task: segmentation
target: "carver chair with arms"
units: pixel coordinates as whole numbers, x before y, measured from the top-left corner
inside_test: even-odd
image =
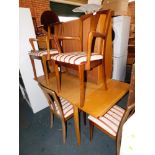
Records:
[[[123,125],[127,120],[135,111],[135,69],[133,64],[131,79],[129,93],[128,101],[126,110],[117,105],[115,105],[104,115],[98,118],[96,118],[90,115],[88,116],[90,127],[90,140],[92,141],[93,132],[93,128],[94,126],[96,127],[103,132],[108,135],[113,139],[116,141],[116,154],[119,155],[120,151],[121,139],[122,133],[122,129]]]
[[[66,141],[66,131],[67,123],[66,125],[67,120],[68,120],[73,117],[73,105],[71,105],[69,101],[68,101],[62,97],[57,95],[55,91],[52,90],[45,87],[39,83],[38,84],[39,86],[42,90],[48,102],[50,110],[51,124],[51,128],[53,125],[53,115],[54,115],[60,119],[62,124],[62,128],[63,140],[64,144]]]
[[[87,42],[88,44],[88,48],[87,52],[82,51],[65,53],[61,53],[55,56],[50,57],[54,62],[56,75],[58,91],[60,91],[61,88],[60,83],[60,77],[58,67],[60,66],[64,66],[68,68],[70,68],[77,69],[79,74],[80,84],[80,104],[81,108],[84,105],[85,91],[84,75],[84,71],[88,71],[98,66],[102,66],[103,80],[105,88],[106,89],[107,89],[106,76],[105,72],[106,68],[105,59],[105,53],[107,45],[107,37],[109,29],[111,22],[111,11],[109,10],[103,10],[105,11],[100,11],[95,14],[96,15],[90,14],[88,14],[85,18],[90,17],[91,19],[91,29],[89,33]],[[59,36],[55,35],[55,39],[58,43]],[[82,17],[81,20],[83,20]]]
[[[31,45],[32,49],[29,53],[29,55],[31,62],[33,70],[34,75],[34,79],[37,80],[37,75],[36,71],[35,62],[34,60],[36,59],[41,60],[42,65],[44,74],[47,84],[49,84],[49,77],[47,65],[48,64],[48,60],[52,59],[51,58],[51,56],[58,54],[58,49],[51,49],[50,46],[50,41],[53,40],[54,40],[52,36],[51,38],[50,32],[50,28],[48,28],[48,33],[49,33],[45,38],[45,40],[41,40],[42,41],[46,42],[46,49],[42,49],[36,50],[36,47],[38,43],[40,40],[35,38],[29,38],[29,41]]]

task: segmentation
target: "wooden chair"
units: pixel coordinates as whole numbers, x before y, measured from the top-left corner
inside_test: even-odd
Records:
[[[106,80],[105,67],[105,51],[107,44],[107,38],[108,32],[111,22],[111,13],[110,9],[105,11],[100,11],[96,13],[96,15],[91,14],[87,15],[87,17],[91,17],[91,30],[88,37],[88,51],[86,52],[75,52],[65,53],[61,53],[55,56],[50,57],[54,62],[56,75],[58,91],[59,93],[61,88],[60,83],[60,77],[58,67],[60,66],[64,66],[68,68],[70,68],[77,69],[79,74],[80,84],[80,106],[82,107],[84,104],[85,93],[84,76],[84,70],[88,71],[95,67],[100,66],[102,67],[103,73],[103,77],[105,88],[106,90],[107,88]],[[55,39],[58,43],[59,36],[55,36]],[[98,45],[97,47],[94,45]]]
[[[62,131],[63,137],[63,141],[65,144],[66,140],[66,126],[67,128],[66,124],[67,120],[68,120],[73,117],[73,105],[71,105],[69,101],[68,101],[62,97],[61,96],[57,96],[56,92],[50,89],[49,89],[38,83],[38,84],[42,90],[46,97],[49,105],[50,110],[51,122],[51,129],[53,126],[53,115],[54,115],[60,119],[61,120],[63,132]]]
[[[96,118],[90,115],[88,116],[90,127],[90,141],[92,141],[93,132],[93,128],[94,126],[96,127],[103,132],[108,135],[113,139],[116,141],[116,154],[119,155],[120,151],[121,139],[122,133],[122,129],[123,125],[130,116],[134,113],[135,109],[135,69],[133,64],[132,73],[130,87],[128,101],[126,110],[117,105],[113,106],[106,114],[98,118]]]
[[[48,34],[45,38],[47,39],[43,40],[47,43],[46,44],[47,49],[43,50],[36,50],[35,46],[35,42],[39,43],[38,42],[41,40],[34,38],[30,38],[29,41],[31,45],[32,49],[30,53],[29,51],[29,55],[31,62],[32,66],[34,75],[34,79],[37,80],[37,75],[35,65],[34,59],[42,60],[41,61],[43,67],[43,71],[46,79],[47,84],[49,84],[49,76],[47,66],[47,61],[50,60],[51,56],[58,54],[58,50],[56,49],[50,49],[50,41],[53,40],[53,36],[52,38],[50,32],[50,27],[48,33]]]

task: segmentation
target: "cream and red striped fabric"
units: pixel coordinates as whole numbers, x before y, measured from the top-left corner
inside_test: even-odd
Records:
[[[61,97],[60,96],[60,101],[61,103],[64,116],[64,118],[66,118],[73,114],[73,105],[69,104],[71,103],[65,99]],[[60,112],[57,105],[55,103],[56,111],[57,109],[57,114],[60,115]],[[51,105],[52,110],[53,108],[53,106]]]
[[[116,136],[120,122],[122,118],[125,111],[124,109],[116,105],[112,107],[105,115],[98,118],[92,117],[94,116],[89,115],[88,118],[90,120],[96,124],[100,127],[105,130],[109,133],[114,136]]]
[[[42,51],[30,52],[29,55],[38,56],[48,55],[47,54],[47,50],[44,50]],[[50,55],[53,55],[58,54],[58,50],[54,49],[51,49],[50,51]]]
[[[85,52],[72,52],[68,53],[62,53],[51,57],[51,59],[54,59],[56,61],[64,62],[66,63],[78,65],[84,62],[86,62],[86,60],[87,56]],[[91,61],[95,60],[99,60],[103,58],[103,56],[99,54],[95,53],[92,53],[91,57]]]

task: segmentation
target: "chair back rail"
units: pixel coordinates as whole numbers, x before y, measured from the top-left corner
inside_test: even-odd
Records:
[[[92,140],[93,131],[93,127],[94,125],[103,132],[108,135],[112,138],[116,140],[116,154],[119,155],[120,153],[120,148],[122,135],[122,131],[124,123],[135,113],[135,78],[135,66],[133,63],[132,69],[131,80],[130,84],[129,93],[127,104],[127,106],[126,110],[124,110],[120,107],[118,106],[113,109],[113,107],[103,116],[99,118],[93,118],[92,116],[88,116],[88,118],[90,121],[90,140]],[[113,117],[110,118],[109,116],[112,116],[112,112],[115,108],[117,109],[114,113]],[[99,121],[103,120],[103,124]],[[115,131],[116,134],[113,134],[115,133],[110,131]],[[119,115],[120,119],[119,121],[118,117]],[[120,122],[116,123],[116,120],[118,121]],[[111,121],[108,121],[109,120]],[[111,123],[108,123],[109,122]]]
[[[128,106],[134,103],[135,101],[135,64],[133,64],[132,67],[131,75],[130,84],[129,92],[128,101],[128,105],[126,106]]]
[[[48,102],[50,108],[53,113],[54,114],[58,117],[64,120],[65,120],[64,117],[62,107],[60,102],[60,98],[57,96],[56,92],[52,90],[45,87],[39,83],[38,84],[42,90]]]
[[[129,105],[126,110],[120,123],[118,129],[116,140],[117,149],[116,152],[117,150],[117,155],[119,155],[120,151],[121,140],[122,136],[122,129],[125,122],[134,114],[135,110],[135,104],[134,103],[130,105]]]

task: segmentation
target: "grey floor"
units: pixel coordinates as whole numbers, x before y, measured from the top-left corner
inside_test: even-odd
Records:
[[[67,124],[67,139],[66,144],[63,144],[62,137],[61,123],[56,117],[54,120],[54,124],[53,128],[50,128],[50,112],[48,108],[44,109],[41,111],[35,114],[33,114],[31,109],[26,102],[22,97],[21,93],[20,92],[19,99],[20,102],[19,107],[19,138],[19,151],[20,155],[115,155],[116,148],[115,141],[105,134],[98,130],[99,129],[94,128],[94,132],[93,139],[92,143],[90,143],[89,138],[89,125],[88,120],[86,126],[83,123],[82,114],[80,115],[81,117],[81,145],[77,145],[76,141],[73,118],[68,121]],[[121,107],[125,107],[127,103],[127,99],[128,95],[125,95],[118,103]],[[125,79],[127,80],[125,81],[129,81],[129,77]],[[131,73],[129,72],[128,76]]]

